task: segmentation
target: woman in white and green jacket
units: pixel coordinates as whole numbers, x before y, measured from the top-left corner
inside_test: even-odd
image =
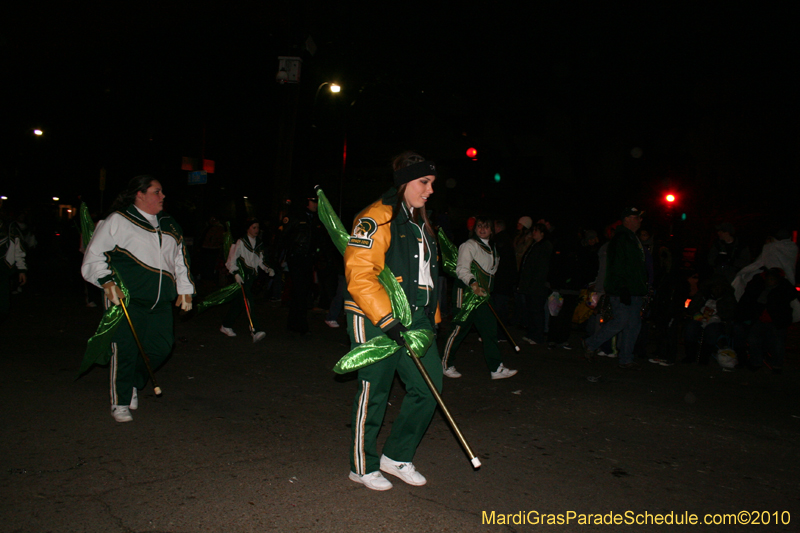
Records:
[[[499,255],[491,239],[493,233],[492,226],[493,221],[486,217],[476,217],[471,237],[459,247],[456,271],[458,278],[455,287],[455,307],[460,310],[466,290],[480,297],[491,293],[494,283],[494,277],[499,264]],[[443,375],[452,378],[458,378],[462,376],[452,364],[452,356],[474,324],[483,340],[484,357],[492,379],[503,379],[515,375],[518,371],[506,368],[500,355],[497,334],[497,319],[489,308],[487,300],[471,311],[464,321],[452,321],[451,331],[447,338],[442,359]]]
[[[27,269],[25,261],[26,256],[22,242],[22,236],[15,229],[13,225],[5,224],[0,218],[0,324],[4,321],[10,310],[10,283],[15,268],[18,273],[19,286],[25,285],[27,278]]]
[[[134,177],[112,206],[112,213],[98,224],[85,252],[82,269],[84,279],[105,290],[106,306],[118,305],[123,294],[115,280],[115,276],[127,287],[130,299],[127,307],[133,325],[153,368],[157,368],[169,355],[174,344],[172,302],[186,311],[191,309],[192,296],[195,290],[189,269],[188,256],[181,228],[173,218],[162,211],[165,196],[159,181],[149,175]],[[110,396],[112,416],[119,422],[132,421],[130,409],[138,409],[138,391],[146,385],[149,376],[127,321],[121,321],[115,333],[112,345]]]
[[[260,236],[260,225],[258,219],[251,218],[246,221],[246,236],[238,240],[235,245],[231,247],[226,264],[228,271],[232,274],[239,285],[243,286],[250,308],[250,317],[253,327],[253,342],[257,342],[263,339],[266,334],[262,330],[252,310],[252,287],[258,275],[259,267],[270,276],[274,276],[276,272],[264,262],[264,246]],[[231,304],[220,329],[222,333],[230,337],[236,336],[232,325],[245,309],[245,305],[242,293],[239,291]]]

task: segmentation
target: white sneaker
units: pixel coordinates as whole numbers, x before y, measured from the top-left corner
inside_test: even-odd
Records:
[[[253,342],[255,343],[260,341],[265,338],[266,334],[262,331],[258,332],[256,332],[253,336]]]
[[[383,454],[380,460],[380,470],[386,473],[396,476],[408,484],[415,486],[421,486],[426,484],[427,480],[423,475],[416,471],[413,463],[407,462],[397,462],[390,459]]]
[[[527,337],[522,337],[521,341],[526,342],[532,345],[536,345],[538,343],[535,341]]]
[[[450,366],[450,367],[444,369],[443,371],[443,375],[450,378],[459,378],[463,375],[462,374],[458,372],[454,366]]]
[[[334,328],[339,328],[340,326],[340,324],[335,320],[325,320],[325,322],[329,327]]]
[[[607,353],[601,350],[597,352],[597,355],[602,357],[617,358],[618,356],[617,354],[613,353]]]
[[[506,368],[502,363],[501,363],[495,372],[491,372],[491,379],[495,380],[500,379],[508,378],[514,376],[519,371]]]
[[[384,477],[380,471],[375,471],[362,476],[350,471],[349,478],[354,481],[363,484],[368,488],[372,490],[381,491],[389,490],[393,487],[392,483]]]
[[[233,328],[228,328],[224,326],[220,326],[220,332],[221,332],[227,336],[231,337],[235,337],[236,333],[231,329]]]
[[[131,414],[128,406],[112,405],[111,408],[111,413],[114,418],[117,422],[129,422],[133,420],[133,418]]]
[[[138,394],[137,390],[134,386],[133,388],[131,400],[129,407],[132,411],[138,409]]]
[[[95,302],[91,301],[89,302],[87,302],[86,307],[91,308],[96,308],[97,306],[97,304]]]

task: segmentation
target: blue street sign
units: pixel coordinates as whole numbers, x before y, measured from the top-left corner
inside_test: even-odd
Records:
[[[190,171],[188,179],[188,184],[192,185],[197,184],[207,184],[207,171]]]

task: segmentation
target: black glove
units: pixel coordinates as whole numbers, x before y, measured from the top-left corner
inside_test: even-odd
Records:
[[[620,291],[620,302],[624,305],[628,306],[631,305],[631,294],[629,289],[627,288],[622,288]]]
[[[401,333],[409,330],[400,322],[399,322],[388,330],[385,331],[385,334],[399,345],[402,346],[405,344],[405,340],[402,336]]]

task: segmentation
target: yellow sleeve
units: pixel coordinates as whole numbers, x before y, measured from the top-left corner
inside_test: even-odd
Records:
[[[379,200],[360,213],[356,219],[344,256],[348,291],[357,305],[374,325],[382,328],[393,321],[391,302],[385,289],[378,279],[378,275],[384,269],[385,255],[391,243],[391,231],[389,222],[392,214],[392,207],[385,205]]]

